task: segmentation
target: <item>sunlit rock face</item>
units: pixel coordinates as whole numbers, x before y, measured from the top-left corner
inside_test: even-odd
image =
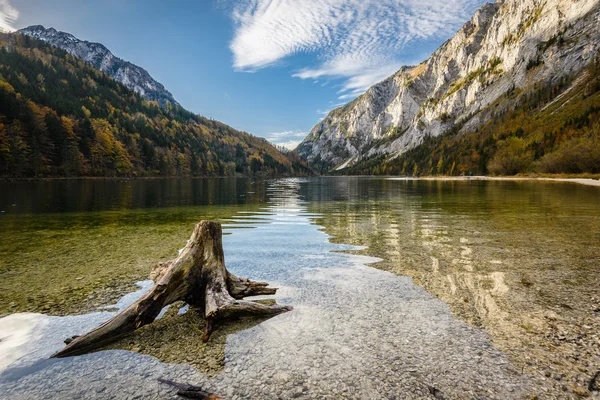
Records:
[[[452,128],[465,132],[477,129],[492,116],[494,110],[490,106],[510,91],[531,88],[537,83],[550,84],[567,76],[574,76],[592,61],[600,49],[600,2],[596,0],[501,0],[483,5],[454,37],[446,42],[426,61],[416,67],[404,67],[394,75],[370,88],[367,92],[352,102],[333,111],[315,127],[297,149],[308,162],[319,163],[340,169],[351,165],[362,159],[383,155],[391,157],[400,155],[417,146],[428,136],[439,136]]]
[[[47,28],[37,25],[18,30],[19,33],[41,40],[66,51],[72,56],[80,58],[94,67],[106,73],[111,77],[150,101],[157,101],[163,108],[168,102],[174,105],[178,104],[169,91],[165,89],[163,85],[153,79],[147,71],[140,67],[116,57],[102,44],[83,41],[68,33],[58,31],[53,28]]]

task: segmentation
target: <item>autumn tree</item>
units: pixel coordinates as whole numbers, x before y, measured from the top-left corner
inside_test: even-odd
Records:
[[[229,176],[238,173],[254,174],[293,173],[295,169],[303,173],[311,172],[300,158],[289,159],[265,140],[187,111],[179,106],[170,105],[163,110],[156,102],[148,101],[79,59],[69,55],[64,51],[32,38],[0,33],[0,121],[6,129],[1,137],[0,174],[7,176],[127,176],[132,175],[143,176],[162,175]]]

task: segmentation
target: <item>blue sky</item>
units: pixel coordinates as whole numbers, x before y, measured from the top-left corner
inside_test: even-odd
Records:
[[[103,43],[116,55],[141,66],[166,87],[185,108],[278,143],[292,146],[301,140],[328,111],[353,99],[371,85],[393,73],[403,65],[418,64],[455,32],[484,1],[480,0],[165,0],[0,0],[0,28],[9,29],[39,24],[71,33],[81,39]]]

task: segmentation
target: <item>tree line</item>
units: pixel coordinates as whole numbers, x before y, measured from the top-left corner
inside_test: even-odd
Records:
[[[600,173],[600,56],[597,56],[580,75],[583,79],[573,82],[573,77],[558,77],[551,82],[539,83],[526,90],[512,88],[507,94],[486,109],[494,110],[489,121],[482,128],[469,132],[461,132],[462,124],[456,123],[446,134],[436,137],[427,137],[422,144],[399,157],[390,160],[385,156],[371,158],[335,174],[390,175],[445,175],[474,174],[513,175],[521,173]]]
[[[90,176],[105,177],[128,176],[232,176],[237,174],[250,175],[306,175],[311,171],[294,153],[283,154],[264,139],[234,129],[224,124],[192,113],[178,106],[167,105],[164,109],[155,102],[148,101],[103,73],[64,51],[32,38],[17,34],[0,34],[0,177],[67,177]]]

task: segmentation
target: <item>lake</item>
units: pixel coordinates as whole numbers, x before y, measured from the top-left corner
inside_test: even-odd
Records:
[[[226,398],[345,398],[368,399],[397,398],[522,398],[531,394],[563,399],[585,391],[600,362],[600,189],[571,183],[519,181],[429,181],[376,178],[327,177],[271,180],[233,179],[96,180],[0,183],[0,316],[0,396],[18,399],[45,398],[177,398],[172,389],[157,382],[158,377],[198,384]],[[235,274],[269,282],[278,287],[277,302],[294,306],[294,311],[263,321],[242,321],[218,327],[207,345],[202,344],[192,313],[169,309],[161,319],[100,352],[68,359],[44,360],[63,346],[63,340],[99,325],[145,292],[152,264],[174,258],[190,236],[194,224],[205,218],[223,222],[226,265]]]

